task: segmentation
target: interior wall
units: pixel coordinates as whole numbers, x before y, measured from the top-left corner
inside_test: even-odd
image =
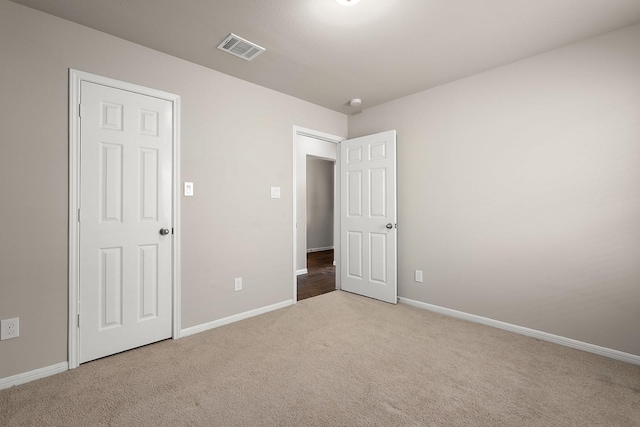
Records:
[[[334,168],[335,162],[307,156],[307,204],[306,208],[307,212],[307,252],[318,250],[326,250],[333,247],[334,219]]]
[[[181,95],[182,99],[182,181],[194,181],[195,197],[182,198],[182,269],[182,328],[186,328],[291,299],[293,203],[292,150],[293,124],[345,136],[347,120],[344,115],[81,26],[4,0],[0,0],[0,128],[2,132],[0,148],[0,223],[4,224],[0,247],[0,319],[20,317],[20,338],[0,342],[0,379],[67,361],[68,243],[68,68],[72,68]],[[282,199],[270,199],[270,186],[282,187]],[[234,277],[243,277],[243,292],[234,292]]]
[[[312,156],[323,159],[335,161],[337,154],[337,144],[330,142],[302,135],[296,135],[296,142],[296,220],[297,224],[296,233],[296,269],[299,274],[305,274],[307,267],[307,261],[306,259],[307,251],[307,157]],[[334,134],[338,136],[347,134],[345,133]],[[339,210],[339,205],[334,208]]]
[[[349,118],[350,138],[391,129],[398,130],[398,192],[399,292],[400,296],[639,355],[640,293],[640,113],[640,25],[635,25],[372,108]],[[424,270],[424,283],[413,282],[415,269]]]

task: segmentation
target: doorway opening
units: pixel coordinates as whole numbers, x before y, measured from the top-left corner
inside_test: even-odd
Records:
[[[334,237],[335,161],[314,156],[306,155],[306,268],[307,272],[297,276],[298,301],[326,293],[335,290]]]
[[[310,155],[335,161],[340,173],[335,174],[334,209],[334,249],[336,265],[335,278],[335,288],[395,304],[397,300],[397,219],[396,156],[396,130],[347,139],[293,126],[293,179],[294,185],[293,220],[293,264],[292,268],[293,302],[298,300],[297,276],[307,274],[306,185],[306,156]]]
[[[293,126],[293,177],[294,183],[293,222],[293,263],[292,280],[293,302],[340,288],[340,265],[335,262],[340,256],[340,240],[339,236],[340,224],[340,176],[336,172],[337,155],[339,144],[344,138],[312,130]],[[313,182],[318,168],[323,169],[325,176],[330,175],[330,181],[326,178],[319,182]],[[307,170],[309,166],[312,184],[307,183],[308,174]],[[308,190],[311,194],[310,207],[308,208]],[[300,298],[298,294],[298,278],[300,278]],[[311,215],[311,223],[308,225],[308,215]],[[323,195],[321,201],[317,194]]]

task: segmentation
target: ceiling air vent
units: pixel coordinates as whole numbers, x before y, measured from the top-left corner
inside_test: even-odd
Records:
[[[217,47],[219,49],[241,58],[249,61],[253,59],[265,50],[265,49],[232,33]]]

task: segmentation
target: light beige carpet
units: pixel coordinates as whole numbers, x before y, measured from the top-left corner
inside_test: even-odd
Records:
[[[404,305],[395,306],[342,292],[332,292],[286,308],[176,341],[166,341],[83,365],[77,369],[0,392],[0,426],[107,426],[457,426],[640,426],[640,367],[477,324],[454,319]]]

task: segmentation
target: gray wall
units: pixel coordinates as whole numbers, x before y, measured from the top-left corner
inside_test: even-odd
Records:
[[[292,201],[292,127],[296,125],[338,135],[346,135],[346,116],[211,70],[9,2],[0,0],[0,182],[0,223],[4,226],[0,235],[0,319],[20,316],[20,338],[0,342],[0,378],[67,361],[68,73],[69,67],[182,95],[182,180],[195,182],[195,197],[182,199],[182,323],[183,329],[292,298]],[[233,292],[233,277],[244,277],[244,291]],[[270,186],[282,187],[282,199],[270,199]],[[254,117],[253,123],[247,124],[247,117]]]
[[[330,161],[307,156],[307,196],[307,250],[321,249],[326,248],[333,247],[334,219],[334,168],[335,162]]]
[[[640,355],[640,107],[640,24],[369,109],[349,118],[349,136],[354,137],[390,129],[398,130],[399,246],[399,295],[408,298]],[[413,269],[424,270],[424,283],[413,282]]]

